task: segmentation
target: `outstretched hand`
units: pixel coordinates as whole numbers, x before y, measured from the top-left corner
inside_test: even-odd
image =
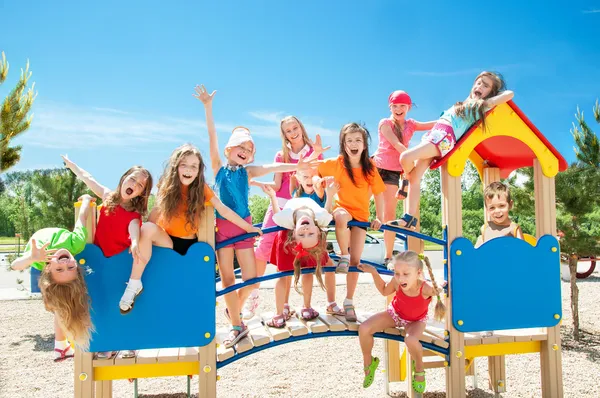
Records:
[[[134,262],[134,264],[140,264],[145,261],[144,257],[141,254],[141,250],[140,252],[138,241],[133,239],[129,250],[132,255]]]
[[[69,168],[70,170],[74,165],[74,164],[68,157],[68,155],[64,154],[66,155],[61,155],[61,159],[62,158],[65,165],[65,167]]]
[[[310,142],[311,146],[312,146],[315,153],[320,154],[330,149],[331,147],[332,146],[328,146],[324,148],[323,149],[322,143],[321,136],[317,133],[315,140]]]
[[[308,160],[308,161],[303,157],[305,156],[300,155],[297,165],[297,170],[307,170],[312,168],[316,168],[321,162],[322,164],[322,160],[314,159]]]
[[[46,243],[42,247],[38,247],[35,239],[32,239],[31,244],[31,260],[34,262],[48,262],[52,257],[52,255],[59,249],[52,249],[48,250],[47,248],[51,242]]]
[[[263,234],[262,229],[258,227],[252,226],[251,228],[246,231],[249,233],[256,233],[260,236],[264,235]]]
[[[328,176],[329,177],[324,177],[323,179],[325,186],[325,190],[328,197],[333,197],[338,192],[340,188],[340,184],[336,181],[335,181],[334,177]]]
[[[367,264],[359,263],[357,266],[357,268],[363,272],[368,273],[375,273],[377,272],[375,268],[372,266]]]
[[[88,194],[84,194],[78,198],[78,201],[83,202],[87,202],[85,201],[91,202],[95,202],[96,200],[97,199]]]
[[[195,88],[195,94],[193,94],[193,96],[200,100],[204,105],[211,103],[216,92],[216,90],[215,90],[210,94],[209,95],[204,85],[197,85]]]

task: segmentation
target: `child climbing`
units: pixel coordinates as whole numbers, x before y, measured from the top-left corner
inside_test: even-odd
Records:
[[[407,195],[408,180],[400,178],[403,170],[399,160],[401,154],[407,150],[410,141],[415,131],[430,130],[434,125],[436,121],[420,122],[406,116],[412,108],[413,104],[410,96],[405,91],[397,90],[390,94],[388,98],[388,104],[391,114],[388,118],[381,119],[378,126],[378,133],[379,143],[377,149],[372,158],[385,185],[386,189],[383,194],[384,208],[382,221],[386,223],[396,219],[396,210],[399,200],[405,199]],[[396,234],[391,231],[384,231],[385,253],[384,266],[391,260]]]
[[[373,315],[359,326],[359,339],[363,356],[365,376],[362,387],[367,388],[372,384],[380,358],[371,356],[374,342],[373,334],[387,328],[396,327],[405,329],[405,343],[412,359],[413,372],[412,387],[418,393],[423,393],[426,387],[422,346],[419,341],[425,329],[428,316],[428,308],[433,296],[437,297],[437,303],[435,307],[434,318],[441,321],[444,317],[446,309],[440,297],[440,290],[436,284],[429,259],[412,251],[405,251],[393,257],[394,277],[387,283],[383,280],[374,267],[364,264],[357,266],[360,270],[371,274],[377,289],[384,297],[396,292],[386,311]],[[423,279],[423,259],[431,279],[431,284]]]
[[[353,302],[353,297],[358,281],[358,273],[348,273],[349,266],[358,266],[365,245],[366,227],[348,227],[349,221],[358,221],[365,222],[369,220],[369,200],[373,194],[376,211],[376,218],[371,223],[371,228],[378,229],[381,225],[381,217],[383,209],[383,193],[386,188],[373,162],[369,157],[368,142],[370,137],[367,129],[356,123],[349,123],[342,127],[339,140],[340,154],[337,158],[328,159],[318,166],[318,172],[322,177],[331,176],[339,183],[339,190],[333,213],[335,224],[336,238],[342,253],[336,269],[336,273],[347,273],[347,293],[343,311],[339,309],[334,301],[328,301],[328,311],[337,315],[345,314],[347,321],[356,321],[356,314]],[[351,245],[353,252],[348,251]]]
[[[204,104],[210,143],[211,164],[215,177],[215,189],[223,203],[233,209],[235,213],[248,222],[252,222],[249,207],[249,180],[270,173],[294,171],[316,165],[316,161],[306,162],[300,157],[297,164],[274,163],[270,165],[256,166],[248,165],[253,161],[256,149],[250,131],[244,127],[235,127],[224,149],[225,163],[221,159],[216,130],[212,110],[212,103],[216,90],[209,94],[203,86],[197,86],[195,96]],[[233,265],[234,253],[240,265],[243,281],[257,277],[254,252],[254,237],[220,248],[217,252],[221,281],[223,289],[236,283]],[[245,324],[241,321],[240,310],[250,293],[255,287],[249,286],[225,295],[226,306],[225,315],[230,320],[232,327],[228,337],[223,342],[226,348],[233,346],[249,332]],[[246,232],[224,218],[217,209],[216,218],[216,242],[222,242]]]
[[[204,174],[205,167],[201,154],[197,148],[189,144],[184,144],[173,151],[158,183],[158,191],[156,197],[156,203],[149,216],[148,221],[142,225],[139,244],[140,256],[140,261],[134,262],[129,282],[119,304],[121,313],[126,314],[132,309],[136,298],[144,288],[141,281],[144,270],[152,255],[152,246],[170,248],[182,255],[186,254],[191,245],[198,241],[197,233],[199,228],[200,221],[204,214],[206,205],[211,205],[226,219],[230,221],[244,231],[250,233],[260,233],[260,229],[247,222],[219,200],[205,183]]]
[[[407,211],[400,220],[391,222],[391,224],[407,228],[416,227],[418,220],[414,215],[418,212],[419,207],[421,179],[429,166],[434,159],[446,156],[454,147],[456,143],[475,122],[480,121],[485,132],[486,124],[485,115],[487,111],[496,106],[512,99],[514,95],[512,91],[505,90],[505,82],[500,74],[484,71],[478,75],[468,97],[463,102],[458,102],[444,112],[430,131],[424,135],[422,143],[416,147],[403,152],[400,156],[400,162],[408,181],[408,206]]]
[[[14,270],[23,270],[31,266],[41,271],[39,285],[46,310],[54,313],[55,344],[54,349],[56,362],[61,361],[74,356],[74,351],[69,343],[69,339],[83,349],[88,349],[90,337],[93,327],[90,316],[90,309],[89,298],[83,272],[75,260],[74,255],[78,254],[84,250],[89,232],[85,226],[91,204],[94,200],[90,195],[84,195],[78,200],[81,202],[79,215],[72,232],[62,228],[44,228],[34,233],[26,246],[23,255],[13,261],[10,267]]]
[[[500,182],[493,182],[486,187],[483,194],[486,210],[486,215],[487,221],[481,228],[481,234],[477,240],[476,247],[486,242],[495,238],[509,236],[521,239],[524,239],[522,230],[519,225],[511,221],[509,213],[513,206],[513,200],[511,199],[510,188],[506,185]]]
[[[320,135],[317,135],[314,142],[310,140],[302,122],[296,116],[286,116],[280,122],[280,133],[282,141],[282,149],[275,154],[274,163],[297,163],[301,157],[307,158],[315,152],[319,154],[318,159],[322,159],[322,153],[330,148],[322,148]],[[265,272],[267,263],[270,258],[271,251],[276,234],[264,234],[258,241],[255,252],[257,276],[263,276]],[[282,208],[291,197],[291,188],[290,184],[293,173],[288,171],[283,173],[274,173],[272,186],[276,193],[278,206]],[[256,287],[249,296],[243,311],[243,319],[249,319],[253,317],[259,302],[259,291]],[[263,229],[277,225],[272,221],[273,211],[270,203],[262,223]],[[288,284],[288,292],[290,287]]]
[[[140,166],[135,166],[126,171],[121,177],[117,189],[113,191],[97,182],[89,173],[70,160],[67,156],[63,154],[62,158],[68,168],[96,195],[102,200],[102,210],[100,214],[93,243],[100,247],[106,257],[111,257],[129,248],[135,261],[140,261],[139,242],[140,230],[142,219],[147,213],[148,200],[153,186],[152,177],[149,171]]]
[[[262,185],[263,190],[270,196],[274,212],[273,219],[276,224],[285,228],[276,234],[270,259],[270,263],[275,264],[279,272],[294,271],[294,289],[303,295],[303,307],[300,312],[300,318],[304,320],[311,320],[318,317],[319,313],[311,307],[311,303],[313,284],[313,273],[301,274],[301,268],[315,268],[314,274],[321,288],[325,289],[322,276],[322,267],[328,265],[333,266],[333,262],[328,256],[326,248],[326,233],[323,229],[329,224],[332,218],[331,213],[309,198],[291,198],[280,212],[275,191],[268,185]],[[289,277],[278,278],[275,288],[276,308],[276,315],[266,323],[269,327],[282,328],[294,313],[290,308],[288,303],[290,290],[290,282],[286,281]],[[335,274],[326,274],[327,290],[335,288]],[[328,198],[335,196],[336,183],[332,180],[328,186],[329,193]],[[298,287],[299,279],[302,279],[302,291]],[[331,199],[327,200],[326,207],[331,207]]]

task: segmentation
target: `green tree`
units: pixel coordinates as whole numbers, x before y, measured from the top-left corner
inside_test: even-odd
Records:
[[[18,163],[20,159],[21,146],[9,146],[12,139],[27,130],[30,126],[33,115],[28,115],[36,96],[34,93],[35,82],[26,90],[30,78],[32,74],[29,70],[29,63],[28,61],[25,70],[21,70],[21,75],[19,80],[14,88],[4,100],[0,112],[0,172],[4,172]],[[2,61],[0,64],[0,84],[4,83],[8,75],[9,65],[6,59],[4,52],[2,52]]]
[[[576,147],[574,148],[578,162],[594,167],[600,167],[600,143],[597,136],[588,125],[585,120],[583,112],[577,106],[577,112],[575,116],[578,124],[573,123],[573,127],[571,131],[575,141]],[[593,111],[596,122],[600,124],[600,105],[597,99]]]
[[[256,224],[257,223],[262,223],[269,205],[270,201],[267,197],[258,195],[254,195],[249,198],[249,206],[252,218],[252,222]]]

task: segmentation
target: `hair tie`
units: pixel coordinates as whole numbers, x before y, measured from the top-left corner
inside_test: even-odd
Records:
[[[425,255],[423,253],[419,253],[418,256],[420,260],[424,260],[425,259]]]

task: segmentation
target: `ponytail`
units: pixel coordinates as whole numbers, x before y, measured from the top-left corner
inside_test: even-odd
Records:
[[[423,254],[419,254],[419,258],[424,261],[429,273],[429,275],[433,285],[437,299],[437,302],[435,308],[434,315],[434,319],[441,322],[444,318],[446,313],[446,307],[441,299],[440,294],[440,290],[437,285],[432,269],[430,262],[427,256]]]

